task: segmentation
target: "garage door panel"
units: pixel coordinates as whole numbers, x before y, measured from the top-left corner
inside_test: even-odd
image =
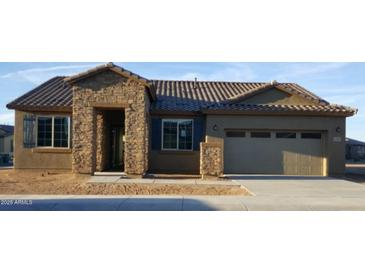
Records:
[[[272,151],[272,146],[266,142],[262,140],[255,142],[244,140],[236,140],[242,138],[230,138],[226,140],[224,152],[225,156],[225,173],[257,173],[257,170],[259,170],[263,173],[272,174],[277,172],[277,170],[282,169],[282,167],[280,159],[280,155],[275,155]],[[261,149],[261,154],[256,152]]]
[[[301,175],[323,175],[323,152],[321,139],[302,139],[298,132],[296,139],[282,138],[284,139],[275,138],[275,134],[271,134],[271,138],[252,138],[248,137],[238,138],[225,138],[224,160],[225,164],[225,173],[270,174]]]
[[[283,158],[283,165],[284,173],[282,174],[288,175],[292,175],[299,174],[298,165],[297,166],[298,160],[298,154],[293,152],[288,151],[284,151],[282,152]]]
[[[298,155],[298,160],[297,164],[299,171],[298,175],[310,175],[310,156],[300,153]]]

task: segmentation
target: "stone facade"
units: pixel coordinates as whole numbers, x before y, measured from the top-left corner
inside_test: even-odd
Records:
[[[125,173],[133,175],[142,175],[148,170],[148,150],[149,136],[146,129],[149,125],[149,115],[148,111],[150,104],[145,85],[137,80],[130,78],[126,78],[112,71],[105,71],[78,81],[73,84],[73,158],[72,166],[75,173],[85,173],[90,174],[97,170],[102,170],[106,162],[105,147],[103,135],[105,128],[103,114],[99,110],[112,109],[124,110],[125,114],[125,136],[124,157]]]
[[[200,145],[200,173],[202,178],[210,176],[221,176],[223,173],[223,169],[224,165],[223,160],[224,147],[223,142],[201,142]]]
[[[106,136],[107,130],[105,122],[105,116],[104,112],[100,111],[97,111],[96,114],[96,171],[102,171],[106,169],[108,163],[107,160],[107,155]]]

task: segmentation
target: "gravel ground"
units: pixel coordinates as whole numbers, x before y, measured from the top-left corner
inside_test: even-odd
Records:
[[[238,186],[201,185],[155,184],[151,185],[143,184],[100,184],[96,185],[87,183],[90,176],[84,175],[77,175],[69,173],[45,172],[17,170],[7,169],[9,170],[0,170],[0,194],[58,194],[81,195],[249,195],[247,190]]]

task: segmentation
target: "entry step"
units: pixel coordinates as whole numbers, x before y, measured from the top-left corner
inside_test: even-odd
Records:
[[[126,177],[126,176],[125,172],[114,172],[110,171],[112,172],[94,172],[94,176],[115,176]]]

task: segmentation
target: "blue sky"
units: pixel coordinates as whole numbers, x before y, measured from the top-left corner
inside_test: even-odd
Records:
[[[347,119],[347,136],[365,141],[365,63],[139,63],[122,63],[114,62],[119,65],[149,79],[180,79],[191,80],[196,77],[200,80],[245,81],[252,81],[267,82],[274,80],[281,82],[295,82],[301,85],[332,103],[347,105],[358,108],[359,112],[356,116]],[[0,63],[0,123],[14,124],[14,112],[6,109],[6,104],[12,100],[52,77],[58,75],[71,75],[102,63],[61,63]]]

